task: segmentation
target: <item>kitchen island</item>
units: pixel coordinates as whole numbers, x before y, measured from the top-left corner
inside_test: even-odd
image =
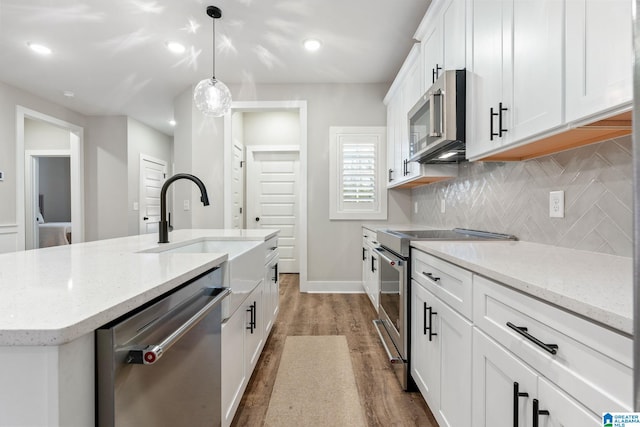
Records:
[[[94,330],[118,318],[226,261],[227,253],[142,252],[158,249],[157,234],[128,237],[0,255],[0,425],[22,426],[47,425],[82,426],[93,425],[95,417],[95,377]],[[277,235],[277,230],[178,230],[171,233],[169,248],[204,239],[265,241]]]

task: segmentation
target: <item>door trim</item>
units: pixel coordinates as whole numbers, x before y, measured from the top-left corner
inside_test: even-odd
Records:
[[[142,210],[142,201],[144,193],[144,179],[143,162],[147,161],[158,164],[164,166],[164,181],[168,172],[168,162],[165,160],[153,157],[144,153],[140,153],[139,158],[138,195],[138,235],[142,235],[142,228],[144,224],[142,217],[143,217]]]
[[[299,183],[299,211],[298,215],[299,225],[299,242],[300,292],[308,292],[307,259],[307,180],[307,102],[303,100],[298,101],[241,101],[232,102],[231,109],[224,117],[224,228],[230,228],[232,224],[232,153],[233,140],[231,134],[232,126],[232,113],[237,112],[259,112],[279,110],[296,110],[299,114],[300,133],[299,138],[299,160],[300,164]]]
[[[17,105],[16,110],[16,219],[17,227],[16,246],[15,250],[19,251],[25,249],[25,164],[25,122],[27,118],[44,122],[69,130],[70,136],[71,185],[72,203],[71,211],[72,217],[72,234],[74,243],[84,242],[85,223],[84,182],[84,128],[42,113]]]

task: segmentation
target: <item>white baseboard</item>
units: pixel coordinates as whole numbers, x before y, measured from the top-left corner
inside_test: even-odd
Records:
[[[300,291],[308,293],[363,293],[365,292],[361,281],[308,281],[305,285],[301,287]]]

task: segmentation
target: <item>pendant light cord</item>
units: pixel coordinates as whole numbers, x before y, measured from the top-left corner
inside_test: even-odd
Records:
[[[215,24],[216,18],[214,17],[212,17],[213,21],[213,33],[212,37],[213,41],[213,62],[212,60],[213,66],[213,74],[212,79],[215,80],[215,73],[216,67],[215,69],[216,64],[215,61],[216,53],[215,34]]]

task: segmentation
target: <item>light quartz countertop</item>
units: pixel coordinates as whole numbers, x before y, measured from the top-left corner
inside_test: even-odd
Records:
[[[227,260],[227,253],[139,253],[162,246],[168,248],[183,245],[187,242],[207,239],[224,240],[253,240],[264,241],[277,235],[277,230],[176,230],[169,234],[170,244],[159,245],[157,233],[10,253],[0,255],[0,346],[30,345],[35,346],[64,344],[92,331],[211,269]]]
[[[633,333],[633,311],[632,262],[631,258],[520,241],[499,242],[493,241],[466,242],[424,241],[412,241],[411,246],[462,267],[485,277],[504,284],[584,317],[629,335]]]

